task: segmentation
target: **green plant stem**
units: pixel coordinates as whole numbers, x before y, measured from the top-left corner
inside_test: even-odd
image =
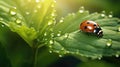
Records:
[[[37,61],[38,49],[39,48],[35,47],[33,49],[33,59],[32,64],[33,62],[33,67],[37,67]]]

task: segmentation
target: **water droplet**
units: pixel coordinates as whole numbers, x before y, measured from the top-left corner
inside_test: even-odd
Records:
[[[50,40],[49,43],[52,44],[54,43],[53,40]]]
[[[12,7],[14,8],[11,8],[9,12],[11,16],[12,14],[13,16],[17,14],[16,11],[16,7]]]
[[[98,58],[100,61],[102,57],[98,57]]]
[[[61,48],[61,50],[64,50],[64,48]]]
[[[47,33],[45,31],[44,36],[47,36]]]
[[[59,57],[64,57],[61,55],[59,55]]]
[[[71,53],[68,51],[66,51],[66,53]]]
[[[102,17],[105,17],[105,14],[101,14]]]
[[[79,10],[80,13],[83,13],[85,11],[83,10]]]
[[[106,44],[108,47],[112,45],[112,40],[110,39],[108,39]]]
[[[22,21],[19,19],[17,19],[16,22],[18,24],[20,24]]]
[[[60,23],[62,23],[64,19],[63,16],[60,21]]]
[[[119,54],[114,55],[117,57],[119,57]]]
[[[61,31],[59,31],[59,34],[58,32],[57,36],[61,36]]]
[[[84,7],[83,6],[79,9],[79,13],[83,13],[84,11]]]
[[[51,19],[48,23],[48,25],[52,25],[53,21]]]
[[[66,38],[70,35],[67,33],[63,36]]]
[[[113,17],[112,12],[110,12],[108,16],[109,18]]]
[[[120,32],[120,27],[118,27],[118,32]]]
[[[111,15],[107,16],[110,18],[113,16]]]
[[[52,53],[51,49],[49,52],[50,53]]]
[[[51,16],[55,16],[55,15],[54,11],[51,15]]]
[[[30,13],[31,12],[26,12],[26,15],[29,15]]]
[[[51,44],[49,47],[50,48],[52,48]]]

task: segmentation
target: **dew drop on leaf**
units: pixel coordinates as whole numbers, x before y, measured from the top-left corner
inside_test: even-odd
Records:
[[[101,57],[98,57],[99,60],[101,60]]]
[[[44,36],[47,36],[47,33],[45,31]]]
[[[52,53],[51,49],[49,52],[50,53]]]
[[[52,23],[52,21],[50,21],[49,20],[48,25],[51,25]]]
[[[105,11],[102,11],[101,16],[101,17],[105,17]]]
[[[53,40],[50,40],[49,43],[52,44],[53,44]]]
[[[18,14],[16,12],[16,7],[14,7],[9,10],[10,15],[14,16],[14,15]]]
[[[49,44],[49,48],[52,48],[51,44],[50,46]]]
[[[117,57],[119,57],[119,54],[114,55]]]
[[[22,22],[20,19],[16,19],[16,23],[19,24]]]
[[[111,11],[108,16],[110,18],[114,17],[113,16]]]
[[[0,18],[0,21],[4,20],[2,19],[4,18]]]
[[[113,16],[111,15],[107,16],[110,18]]]
[[[64,19],[63,17],[62,17],[59,22],[62,23]]]
[[[51,15],[51,16],[55,16],[55,15],[54,11]]]
[[[112,45],[112,40],[110,39],[108,39],[106,44],[108,47]]]
[[[84,7],[83,6],[79,9],[79,13],[83,13],[84,11]]]
[[[58,37],[61,36],[61,31],[59,31],[57,35]]]
[[[59,55],[59,57],[64,57],[61,55]]]

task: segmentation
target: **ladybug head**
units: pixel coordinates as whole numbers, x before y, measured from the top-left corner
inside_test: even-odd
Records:
[[[97,28],[96,29],[95,27],[94,32],[97,36],[98,37],[102,37],[103,36],[103,32],[101,28],[99,27]]]

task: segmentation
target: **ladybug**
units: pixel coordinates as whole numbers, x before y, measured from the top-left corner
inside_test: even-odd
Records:
[[[103,32],[99,25],[95,22],[94,21],[86,20],[87,21],[83,21],[80,25],[80,30],[87,33],[92,33],[96,35],[98,37],[102,37],[103,36]]]

